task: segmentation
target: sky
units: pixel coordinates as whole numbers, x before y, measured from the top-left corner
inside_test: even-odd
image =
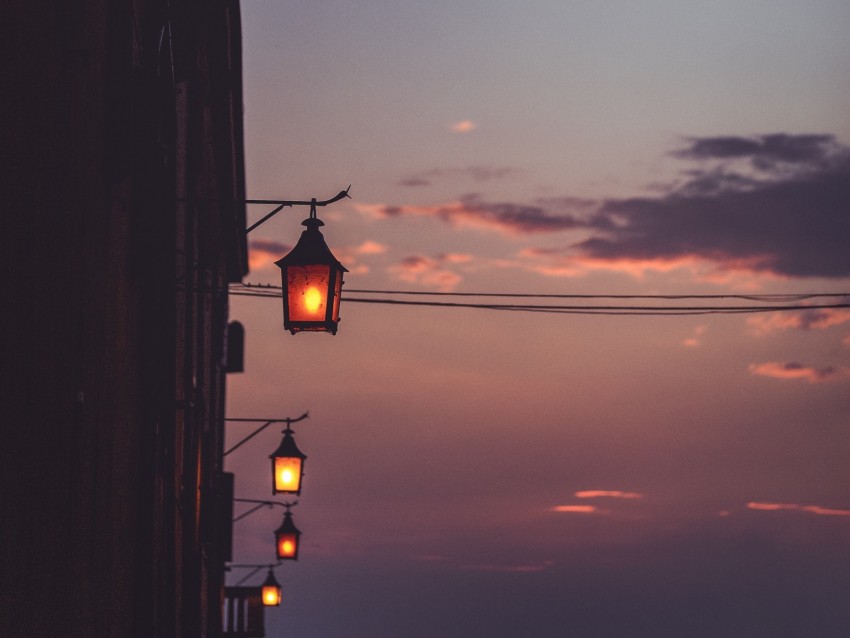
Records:
[[[459,637],[845,637],[850,612],[850,308],[666,316],[571,314],[361,303],[364,298],[475,303],[517,303],[517,298],[398,296],[402,292],[562,295],[780,295],[850,293],[850,3],[836,0],[580,2],[533,0],[397,1],[251,0],[242,3],[248,196],[253,199],[328,199],[351,184],[350,198],[318,211],[327,243],[347,269],[338,335],[285,333],[279,299],[231,296],[231,316],[246,328],[246,371],[228,377],[229,418],[310,417],[294,426],[298,445],[309,458],[294,521],[303,533],[299,560],[277,567],[284,604],[266,613],[268,635],[306,638]],[[250,283],[280,284],[276,261],[296,242],[307,209],[288,209],[250,234]],[[271,427],[226,458],[240,498],[271,499],[268,456],[281,440]],[[264,508],[235,524],[235,563],[274,563],[272,531],[280,524],[282,508]],[[519,303],[575,305],[771,305],[726,297],[708,300],[522,298]],[[850,296],[788,300],[785,305],[848,304]],[[248,424],[228,423],[228,439],[233,443],[251,432]],[[252,223],[270,210],[251,206]],[[231,584],[247,574],[234,568]]]

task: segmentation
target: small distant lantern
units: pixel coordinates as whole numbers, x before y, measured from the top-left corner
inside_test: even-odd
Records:
[[[284,327],[293,334],[303,331],[326,332],[336,334],[339,317],[339,310],[343,273],[349,272],[331,253],[319,229],[324,223],[316,217],[316,200],[312,199],[310,218],[301,222],[306,228],[291,252],[275,263],[281,269],[283,295]]]
[[[266,579],[261,586],[261,595],[263,606],[279,606],[282,598],[282,590],[280,585],[276,580],[271,568],[270,568]]]
[[[292,519],[292,516],[287,505],[287,509],[280,527],[275,532],[275,543],[278,560],[297,560],[299,547],[299,543],[301,532],[296,528]]]
[[[279,446],[270,456],[272,462],[273,482],[273,494],[282,493],[299,495],[301,490],[301,481],[304,470],[304,462],[307,457],[298,448],[292,435],[293,433],[287,421],[287,427],[283,432],[284,436]]]

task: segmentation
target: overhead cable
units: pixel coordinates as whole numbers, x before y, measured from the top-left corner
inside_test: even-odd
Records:
[[[562,314],[633,315],[669,315],[747,314],[756,313],[823,310],[850,308],[850,293],[817,293],[746,295],[594,295],[514,293],[478,293],[358,290],[347,290],[342,299],[347,303],[362,303],[427,307],[480,309],[519,312],[540,312]],[[358,297],[351,297],[350,294],[377,294],[446,297],[533,298],[593,300],[604,299],[634,299],[668,301],[679,300],[735,300],[777,305],[600,305],[593,304],[569,305],[499,303],[488,303]],[[240,296],[280,298],[282,294],[281,286],[261,284],[242,283],[231,285],[230,294]],[[838,298],[842,301],[835,303],[802,303],[812,299]]]

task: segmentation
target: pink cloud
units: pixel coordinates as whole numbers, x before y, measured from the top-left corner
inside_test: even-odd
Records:
[[[272,240],[257,238],[259,239],[252,239],[249,243],[249,270],[254,271],[259,270],[272,264],[287,254],[292,248],[290,245]]]
[[[551,511],[555,512],[572,513],[592,514],[593,513],[603,513],[596,506],[590,505],[558,505],[552,507]]]
[[[749,502],[746,507],[751,510],[770,511],[777,511],[786,510],[803,512],[826,516],[850,516],[850,510],[827,508],[815,505],[805,505],[789,503],[753,502]]]
[[[467,133],[477,129],[477,125],[473,120],[465,119],[452,124],[450,128],[453,132],[460,133]]]
[[[839,309],[813,309],[791,314],[775,313],[748,318],[747,323],[752,333],[761,335],[788,330],[823,330],[850,321],[850,311]]]
[[[685,339],[680,343],[686,347],[694,348],[701,346],[701,341],[700,337],[704,334],[707,328],[705,325],[700,325],[695,327],[694,331],[692,336]]]
[[[440,256],[445,262],[454,264],[458,264],[469,263],[473,261],[473,256],[468,254],[458,253],[447,253]]]
[[[389,268],[388,272],[401,281],[433,287],[445,292],[454,290],[462,279],[461,275],[445,267],[446,264],[453,265],[466,262],[459,262],[442,254],[435,258],[417,255],[408,257]]]
[[[846,376],[846,371],[832,366],[817,368],[796,362],[767,362],[759,364],[750,364],[749,369],[750,374],[757,376],[764,376],[779,379],[805,379],[812,383],[822,382],[842,376]]]
[[[642,279],[650,272],[658,272],[665,273],[677,270],[688,270],[698,279],[715,281],[717,273],[713,265],[697,256],[684,255],[673,258],[607,258],[593,257],[581,254],[571,254],[572,248],[556,249],[545,249],[530,247],[520,251],[519,256],[532,262],[526,266],[526,270],[550,277],[582,277],[591,272],[605,271],[624,274],[638,280]],[[729,283],[727,276],[723,283]]]
[[[354,249],[356,253],[364,255],[371,254],[384,254],[389,248],[385,245],[368,239]]]
[[[580,498],[608,498],[631,499],[641,499],[645,496],[641,493],[635,492],[628,492],[616,490],[583,490],[575,492],[575,497]]]

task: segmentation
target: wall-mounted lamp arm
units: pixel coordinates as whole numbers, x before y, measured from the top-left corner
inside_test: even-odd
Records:
[[[233,498],[234,502],[253,503],[256,505],[234,518],[232,522],[237,522],[245,518],[263,507],[272,507],[276,505],[278,506],[285,507],[287,512],[294,506],[298,504],[297,500],[293,502],[283,502],[249,499]]]
[[[265,565],[263,564],[230,564],[225,567],[225,571],[229,571],[234,568],[251,569],[251,571],[237,582],[234,586],[237,587],[252,577],[257,573],[263,569],[272,569],[280,564],[280,561],[276,562],[278,563]]]
[[[290,424],[300,421],[309,417],[309,412],[305,412],[304,414],[296,418],[274,419],[235,418],[225,418],[224,422],[259,422],[264,424],[232,447],[228,450],[224,452],[223,456],[226,456],[235,450],[269,426],[274,423],[287,423],[287,430]]]
[[[345,190],[341,191],[335,196],[329,199],[321,201],[314,199],[308,201],[304,200],[265,200],[257,199],[245,200],[245,204],[255,204],[276,205],[277,207],[258,221],[253,224],[246,229],[246,234],[250,232],[281,211],[284,207],[301,206],[309,206],[313,207],[322,206],[326,206],[349,196],[350,185]]]

